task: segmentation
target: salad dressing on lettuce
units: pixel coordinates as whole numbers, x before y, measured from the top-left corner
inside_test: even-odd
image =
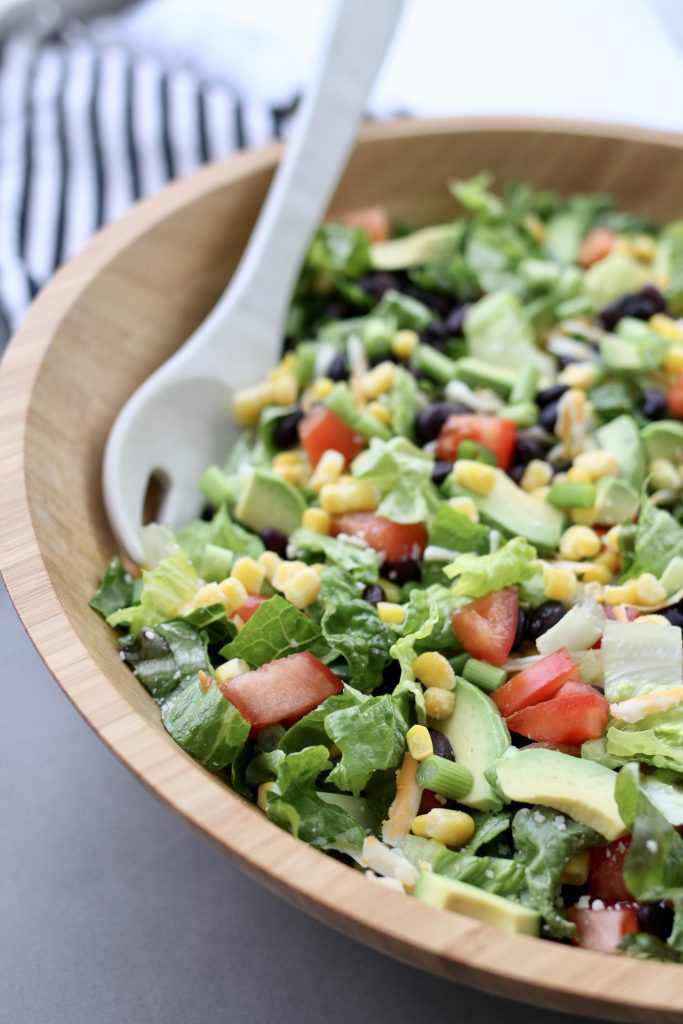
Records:
[[[206,513],[176,531],[157,523],[143,528],[144,566],[132,574],[113,558],[90,604],[117,632],[121,656],[160,706],[163,724],[179,745],[276,824],[382,885],[497,927],[623,955],[677,961],[683,959],[683,373],[683,221],[659,227],[592,194],[564,198],[517,183],[498,195],[485,173],[454,184],[451,222],[425,227],[388,223],[383,211],[369,210],[318,228],[289,309],[283,359],[262,381],[236,394],[234,413],[244,432],[221,466],[207,467],[200,482]]]

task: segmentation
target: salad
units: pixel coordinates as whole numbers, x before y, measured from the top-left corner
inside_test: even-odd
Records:
[[[660,228],[591,194],[564,198],[517,184],[500,197],[485,174],[452,184],[453,220],[417,230],[373,210],[318,228],[288,315],[285,355],[263,382],[237,393],[233,412],[244,432],[222,466],[208,467],[201,480],[206,513],[177,531],[156,523],[143,527],[144,567],[111,561],[90,604],[117,630],[120,655],[160,706],[164,727],[181,746],[280,827],[385,886],[514,932],[636,957],[681,961],[683,950],[683,318],[683,220]]]

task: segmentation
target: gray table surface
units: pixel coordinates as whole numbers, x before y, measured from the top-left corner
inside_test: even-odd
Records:
[[[5,1024],[206,1024],[213,1022],[276,1021],[280,1024],[350,1024],[414,1024],[418,1021],[523,1024],[566,1024],[576,1018],[529,1008],[451,984],[372,951],[308,917],[251,881],[146,791],[93,734],[52,679],[33,648],[0,584],[0,646],[2,689],[0,707],[0,1020]]]

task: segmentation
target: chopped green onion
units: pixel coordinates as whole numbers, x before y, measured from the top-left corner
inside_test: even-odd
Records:
[[[465,664],[469,659],[469,655],[466,651],[449,659],[449,663],[453,669],[456,676],[461,675]]]
[[[502,668],[491,665],[489,663],[472,658],[469,658],[465,664],[462,673],[465,679],[478,687],[488,693],[492,693],[506,681],[507,675],[506,671]]]
[[[200,489],[212,506],[218,508],[225,502],[233,503],[236,499],[236,484],[234,479],[229,477],[218,466],[212,466],[207,469],[202,476],[199,483]]]
[[[440,384],[446,384],[456,377],[456,363],[429,345],[419,345],[414,352],[412,359],[412,365]]]
[[[540,374],[538,368],[531,364],[527,364],[521,370],[517,376],[515,383],[511,391],[509,400],[511,404],[532,402],[537,392]]]
[[[495,454],[487,447],[474,441],[468,439],[462,441],[458,447],[457,454],[457,458],[477,461],[497,467],[497,460]]]
[[[495,367],[484,361],[473,357],[465,357],[457,361],[455,377],[465,383],[472,388],[490,388],[505,398],[509,395],[515,383],[517,375],[514,370],[503,367]]]
[[[417,783],[422,787],[452,800],[458,800],[469,792],[473,783],[472,772],[467,768],[440,756],[433,754],[424,759],[420,764],[417,770]]]
[[[547,502],[555,508],[564,509],[591,509],[595,505],[596,489],[592,483],[579,483],[568,481],[561,481],[552,485],[547,496]]]
[[[504,406],[498,413],[499,416],[513,421],[517,427],[530,427],[535,425],[538,419],[538,408],[534,402],[530,401],[526,401]]]

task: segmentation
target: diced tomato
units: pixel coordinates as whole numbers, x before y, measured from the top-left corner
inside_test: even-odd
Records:
[[[638,932],[637,904],[604,907],[600,909],[572,907],[568,912],[568,918],[576,925],[577,934],[573,944],[584,948],[605,953],[617,952],[619,944],[626,934]]]
[[[434,809],[442,809],[446,806],[443,798],[439,798],[436,794],[429,790],[425,789],[422,792],[419,810],[419,814],[425,814]]]
[[[553,750],[572,756],[581,757],[581,749],[580,745],[563,743],[547,742],[533,742],[526,745],[524,749],[535,748],[541,748]]]
[[[605,698],[588,685],[572,681],[564,683],[553,698],[523,709],[505,719],[510,730],[536,741],[575,744],[581,744],[587,740],[599,738],[605,729],[609,715],[609,705]]]
[[[230,614],[231,619],[238,617],[244,622],[247,622],[249,619],[268,598],[264,596],[249,595],[246,601],[241,607]]]
[[[683,374],[669,390],[667,394],[667,402],[670,415],[677,419],[683,419]]]
[[[586,269],[607,256],[613,248],[617,238],[615,232],[606,227],[596,227],[588,234],[581,245],[578,255],[579,263]]]
[[[362,208],[339,215],[333,219],[348,226],[363,229],[372,243],[386,241],[390,235],[390,227],[389,220],[386,210],[380,206]]]
[[[637,608],[627,605],[603,605],[606,618],[611,620],[632,621],[636,619],[641,615],[641,611]]]
[[[506,682],[493,693],[492,698],[505,718],[524,708],[546,700],[553,696],[567,680],[579,677],[578,668],[565,647],[543,658]]]
[[[315,467],[326,450],[333,449],[341,453],[347,464],[366,446],[366,439],[361,435],[353,431],[351,427],[333,412],[323,405],[314,407],[311,412],[302,419],[298,427],[299,437],[312,465]]]
[[[477,599],[455,612],[452,617],[452,627],[456,636],[467,652],[475,658],[487,661],[494,665],[502,665],[507,658],[513,646],[517,628],[518,614],[518,595],[516,587],[496,591]]]
[[[241,674],[218,684],[223,694],[252,725],[252,734],[266,726],[282,722],[294,723],[330,696],[342,692],[342,683],[321,661],[308,652],[300,652],[269,663],[256,670]]]
[[[384,555],[384,559],[397,560],[408,558],[420,559],[428,542],[428,533],[424,523],[400,524],[367,512],[343,514],[332,519],[331,530],[332,535],[346,534],[364,540],[370,547]]]
[[[589,879],[590,896],[595,899],[600,899],[607,903],[629,900],[632,898],[626,888],[623,875],[624,861],[632,840],[632,836],[626,836],[610,843],[604,847],[591,849],[591,859]]]
[[[508,419],[478,414],[455,414],[448,417],[441,430],[437,442],[437,455],[439,459],[452,462],[457,458],[460,446],[463,441],[470,440],[488,448],[495,455],[498,465],[506,471],[511,464],[516,440],[516,427],[514,422]]]

